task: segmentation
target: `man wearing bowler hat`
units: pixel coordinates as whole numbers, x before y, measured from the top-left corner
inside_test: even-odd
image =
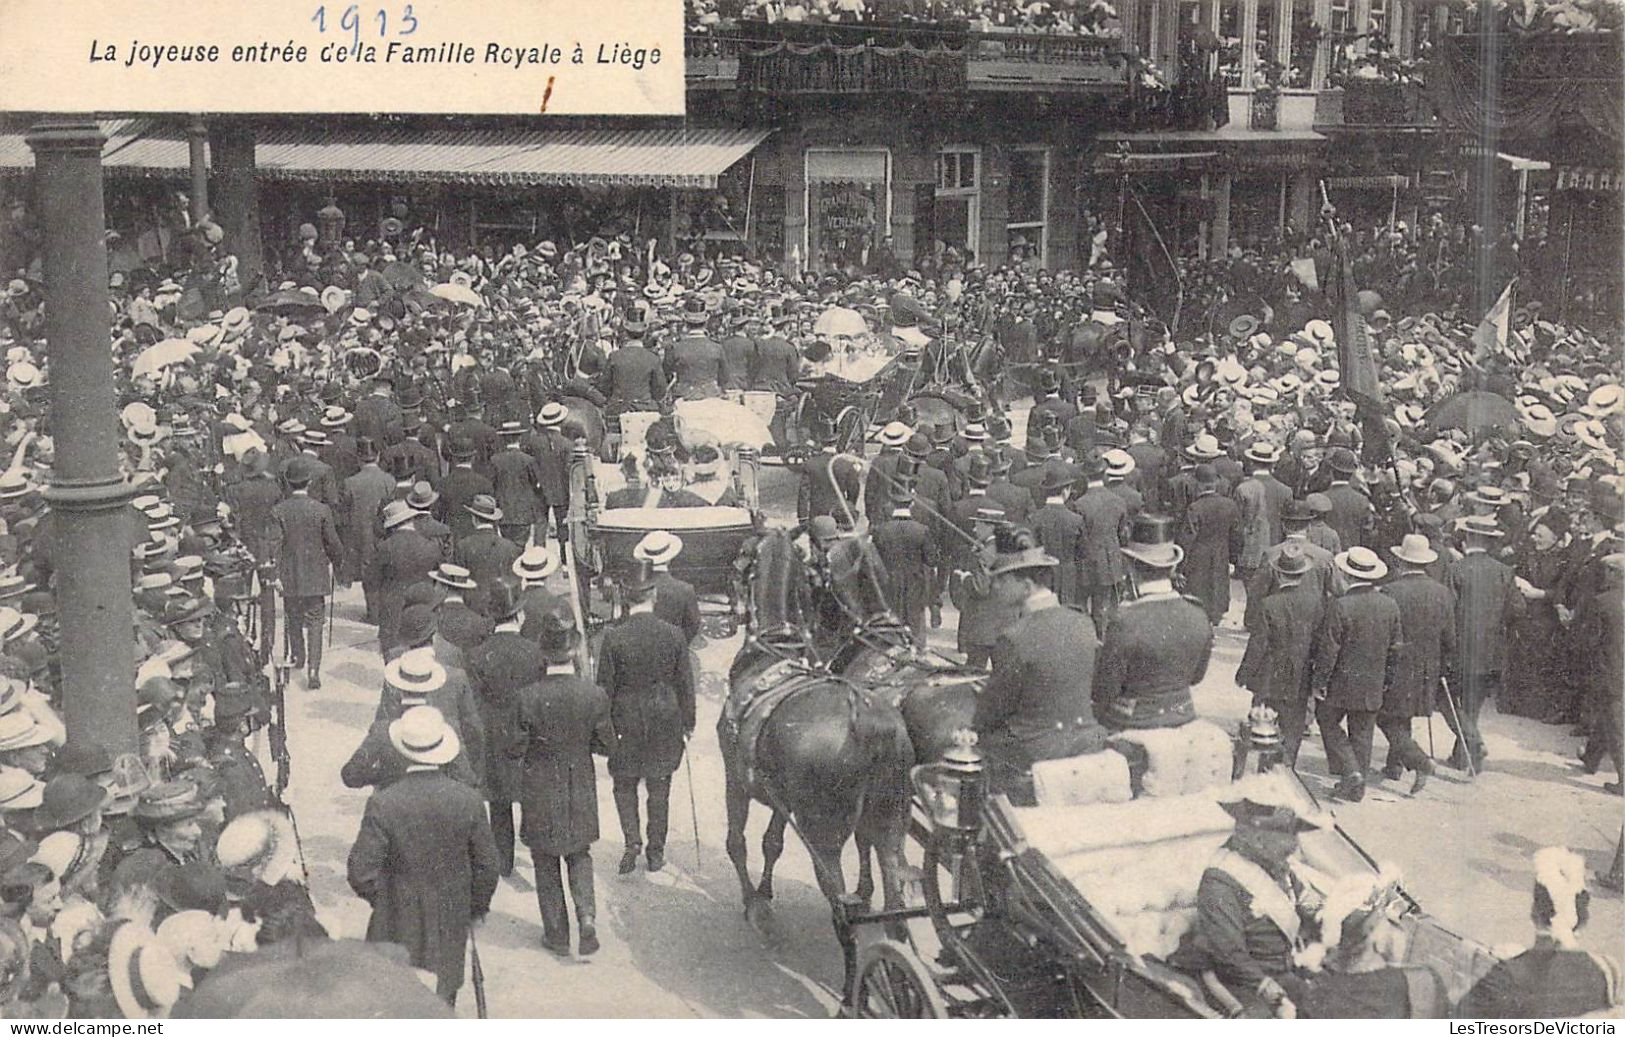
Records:
[[[1249,590],[1248,613],[1249,642],[1236,676],[1237,684],[1253,692],[1253,705],[1269,705],[1279,717],[1284,759],[1294,767],[1305,730],[1310,692],[1310,663],[1316,637],[1328,601],[1308,552],[1308,542],[1288,539],[1271,555],[1269,576],[1261,585],[1267,595],[1255,602]]]
[[[1039,488],[1044,502],[1031,516],[1029,524],[1044,550],[1058,562],[1050,571],[1045,585],[1055,592],[1062,605],[1070,606],[1079,602],[1078,587],[1085,550],[1083,519],[1066,504],[1066,495],[1073,482],[1072,473],[1064,468],[1045,468]]]
[[[1171,577],[1183,554],[1173,541],[1172,518],[1144,515],[1133,524],[1130,541],[1120,549],[1131,562],[1137,597],[1123,604],[1106,632],[1094,669],[1092,692],[1095,713],[1107,727],[1137,729],[1179,726],[1196,719],[1190,688],[1205,677],[1214,635],[1200,603],[1175,591]]]
[[[1365,545],[1372,534],[1375,518],[1373,505],[1366,493],[1352,485],[1351,481],[1358,468],[1358,460],[1354,452],[1346,447],[1337,447],[1329,451],[1326,463],[1332,472],[1331,485],[1323,492],[1331,503],[1331,511],[1325,520],[1338,534],[1342,549]]]
[[[1003,527],[995,533],[995,558],[989,570],[993,597],[1000,603],[1020,607],[1023,615],[1001,635],[992,652],[992,674],[978,697],[972,725],[987,758],[992,787],[1031,803],[1030,767],[1034,762],[1103,750],[1107,733],[1095,718],[1090,698],[1098,644],[1094,626],[1086,614],[1062,606],[1056,595],[1039,581],[1044,573],[1057,565],[1029,530]]]
[[[374,561],[374,578],[379,589],[379,645],[381,653],[387,660],[397,646],[399,624],[409,588],[424,580],[442,563],[442,550],[439,544],[418,530],[421,523],[430,521],[425,513],[415,510],[407,501],[393,501],[386,505],[382,517],[384,536],[378,546]]]
[[[1407,769],[1415,773],[1412,795],[1420,791],[1433,771],[1433,764],[1411,736],[1412,718],[1432,716],[1446,661],[1454,655],[1456,630],[1453,592],[1428,574],[1428,567],[1439,558],[1423,534],[1407,534],[1391,552],[1400,567],[1396,577],[1381,589],[1399,608],[1402,640],[1391,680],[1376,723],[1389,743],[1384,778],[1397,781]]]
[[[1185,511],[1178,539],[1186,554],[1181,570],[1188,593],[1204,604],[1211,622],[1216,625],[1222,621],[1230,606],[1231,561],[1241,541],[1240,512],[1235,501],[1219,492],[1221,481],[1212,465],[1201,463],[1194,470],[1195,495]]]
[[[465,510],[472,519],[474,529],[457,540],[453,553],[453,561],[467,568],[477,587],[468,593],[469,605],[477,611],[486,612],[492,585],[497,581],[511,578],[511,565],[523,552],[522,546],[505,538],[498,529],[506,516],[491,494],[479,494],[465,505]]]
[[[343,562],[343,547],[331,509],[310,496],[308,488],[315,472],[313,462],[303,457],[293,457],[283,474],[291,495],[274,508],[269,548],[284,601],[287,647],[293,667],[306,669],[307,688],[319,689],[322,652],[323,603],[333,589],[333,570]]]
[[[545,949],[566,957],[570,952],[570,924],[560,866],[567,872],[570,898],[574,903],[582,957],[599,950],[591,844],[599,837],[598,798],[593,754],[607,755],[616,742],[608,698],[601,688],[576,673],[573,662],[579,634],[567,616],[549,612],[543,616],[538,639],[547,670],[519,692],[520,751],[524,754],[520,793],[522,808],[521,837],[532,853]]]
[[[1376,715],[1382,707],[1393,666],[1399,653],[1402,634],[1398,605],[1375,586],[1387,575],[1387,566],[1375,552],[1358,546],[1336,556],[1335,565],[1347,581],[1347,589],[1331,602],[1319,633],[1310,672],[1318,720],[1329,766],[1339,779],[1332,796],[1357,802],[1363,798],[1369,771]]]

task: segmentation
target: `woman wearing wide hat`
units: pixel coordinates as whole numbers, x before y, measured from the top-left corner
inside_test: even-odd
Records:
[[[533,855],[544,947],[560,955],[570,954],[569,922],[560,861],[566,869],[578,927],[580,954],[589,956],[599,948],[595,927],[596,906],[590,845],[600,837],[596,777],[592,753],[607,755],[615,743],[608,697],[600,687],[576,674],[574,662],[579,634],[567,616],[554,612],[542,616],[537,636],[547,667],[542,677],[519,692],[521,747],[525,759],[520,792],[522,818],[521,837]]]
[[[1213,644],[1213,631],[1201,604],[1175,591],[1171,578],[1184,553],[1173,541],[1173,520],[1163,516],[1140,516],[1132,524],[1130,541],[1120,549],[1131,562],[1138,597],[1121,605],[1112,623],[1107,627],[1094,672],[1093,699],[1096,714],[1107,727],[1136,729],[1180,726],[1197,718],[1189,689],[1204,678]]]

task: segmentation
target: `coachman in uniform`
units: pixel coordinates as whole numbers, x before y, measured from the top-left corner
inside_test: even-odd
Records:
[[[1120,606],[1116,618],[1108,628],[1094,670],[1093,698],[1096,714],[1107,727],[1137,729],[1179,726],[1196,719],[1190,688],[1205,677],[1213,643],[1213,630],[1201,603],[1175,591],[1171,577],[1183,554],[1173,542],[1173,519],[1160,516],[1143,516],[1133,523],[1130,542],[1120,549],[1132,561],[1139,597]]]
[[[585,957],[600,949],[595,927],[596,908],[591,844],[599,837],[598,799],[593,753],[607,755],[616,743],[608,698],[597,685],[577,675],[572,662],[579,634],[567,618],[555,612],[543,615],[539,634],[541,650],[547,671],[519,693],[520,744],[524,760],[520,794],[522,817],[521,837],[532,853],[545,948],[565,957],[570,953],[569,920],[560,863],[566,868],[579,932],[579,952]]]
[[[973,723],[994,789],[1031,801],[1030,768],[1034,762],[1100,751],[1105,747],[1106,732],[1092,713],[1091,690],[1098,642],[1093,624],[1087,614],[1062,606],[1054,593],[1040,584],[1041,575],[1058,564],[1026,529],[998,529],[995,538],[996,557],[989,571],[995,600],[1019,606],[1024,614],[999,639],[992,654],[992,674],[977,699]]]

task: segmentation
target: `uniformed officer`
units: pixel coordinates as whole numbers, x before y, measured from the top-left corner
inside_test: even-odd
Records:
[[[1213,630],[1200,603],[1173,590],[1172,574],[1184,554],[1174,542],[1173,519],[1163,516],[1142,516],[1132,524],[1130,540],[1120,551],[1131,561],[1138,597],[1120,607],[1105,636],[1094,673],[1093,698],[1096,713],[1107,727],[1136,729],[1179,726],[1196,719],[1190,688],[1205,676],[1213,643]]]

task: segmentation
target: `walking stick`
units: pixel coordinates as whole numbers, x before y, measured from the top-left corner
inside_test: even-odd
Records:
[[[1467,772],[1470,778],[1476,777],[1476,768],[1473,761],[1472,747],[1468,745],[1465,735],[1465,730],[1463,726],[1447,681],[1441,680],[1441,685],[1458,740],[1458,748],[1464,749],[1464,754],[1467,764]]]
[[[690,754],[685,750],[684,758],[685,773],[691,808],[691,821],[696,851],[696,868],[701,868],[701,851],[700,838],[698,830],[697,807],[695,796]]]
[[[475,937],[472,922],[469,931],[469,943],[471,963],[471,972],[475,995],[478,1019],[488,1019],[488,1008],[485,987],[483,969]]]

